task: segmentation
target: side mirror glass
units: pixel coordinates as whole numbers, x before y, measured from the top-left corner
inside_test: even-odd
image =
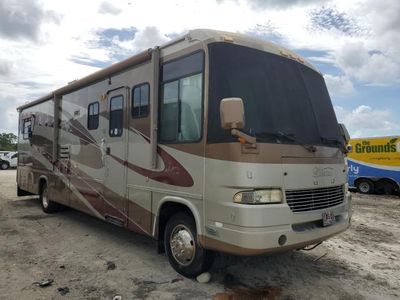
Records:
[[[244,128],[245,124],[245,120],[244,107],[243,102],[241,98],[223,98],[220,103],[220,113],[221,127],[224,129],[240,129]]]

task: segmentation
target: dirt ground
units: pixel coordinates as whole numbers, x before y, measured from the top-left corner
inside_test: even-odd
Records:
[[[353,194],[354,211],[351,229],[321,245],[312,251],[297,251],[269,256],[245,258],[225,255],[218,255],[211,273],[211,283],[203,284],[181,277],[170,267],[166,257],[156,253],[155,245],[152,240],[72,210],[68,210],[52,215],[42,213],[38,200],[31,197],[16,198],[15,170],[0,171],[0,299],[112,299],[118,295],[123,299],[278,299],[400,299],[400,198],[396,196],[368,196]],[[41,288],[34,284],[46,279],[54,280],[49,286]]]

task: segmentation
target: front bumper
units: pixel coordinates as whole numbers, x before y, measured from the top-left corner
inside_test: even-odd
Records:
[[[202,246],[206,248],[238,255],[255,255],[301,248],[327,239],[332,236],[344,231],[349,227],[352,213],[351,208],[351,194],[347,191],[346,200],[343,204],[326,209],[300,213],[292,213],[291,216],[277,222],[277,215],[272,211],[264,215],[264,218],[274,220],[270,226],[257,227],[253,226],[239,226],[214,222],[209,222],[206,227],[204,235],[199,236],[199,240]],[[331,211],[335,214],[336,222],[333,226],[322,227],[322,212]],[[286,240],[283,244],[281,240]]]

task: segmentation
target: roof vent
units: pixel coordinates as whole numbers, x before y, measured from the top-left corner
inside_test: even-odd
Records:
[[[234,41],[232,37],[231,36],[227,36],[225,35],[221,37],[224,42],[229,42],[233,43]]]

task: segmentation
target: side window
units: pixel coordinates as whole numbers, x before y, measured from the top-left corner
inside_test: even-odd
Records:
[[[174,61],[164,64],[162,71],[161,98],[160,109],[160,140],[164,142],[192,142],[200,140],[202,133],[202,118],[203,61],[203,52],[196,52],[196,53]]]
[[[123,97],[122,95],[118,95],[111,98],[110,103],[109,125],[109,135],[112,137],[120,136],[122,135],[123,127]]]
[[[160,122],[161,136],[161,140],[165,142],[171,142],[176,141],[177,137],[177,133],[179,128],[179,99],[178,95],[179,89],[179,81],[175,81],[168,83],[164,84],[162,88],[162,102],[160,110]]]
[[[149,113],[149,94],[150,88],[148,83],[146,83],[134,87],[133,89],[132,98],[132,117],[136,118],[140,118],[147,117]]]
[[[88,107],[87,120],[87,127],[89,130],[96,129],[98,128],[99,122],[99,102],[93,102],[95,103],[90,103]]]
[[[32,118],[28,118],[23,120],[23,124],[22,131],[23,139],[29,139],[30,136],[32,132]]]

